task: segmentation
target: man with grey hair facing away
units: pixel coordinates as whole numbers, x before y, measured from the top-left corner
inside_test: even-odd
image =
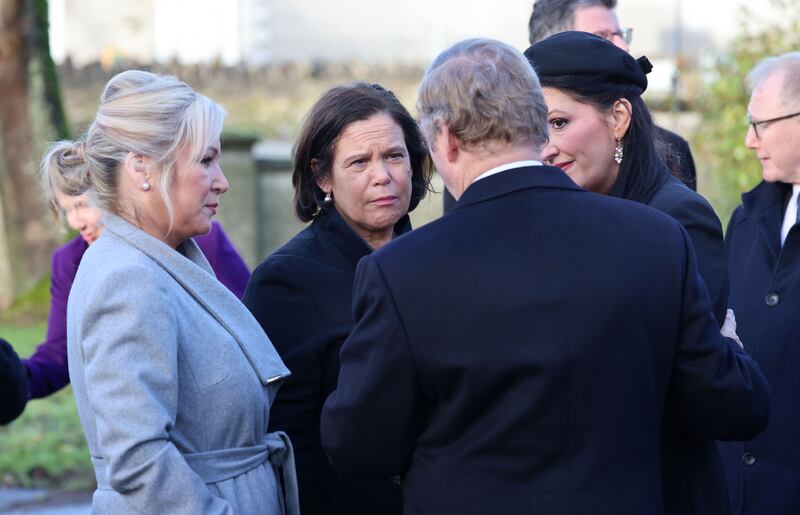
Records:
[[[682,424],[697,434],[751,435],[762,429],[768,414],[767,386],[757,367],[735,342],[721,336],[702,285],[688,235],[674,219],[639,204],[590,193],[576,186],[560,169],[541,165],[540,152],[547,139],[547,112],[538,79],[521,52],[494,40],[471,38],[443,51],[428,69],[420,88],[417,110],[435,165],[458,204],[448,215],[397,239],[360,261],[354,285],[354,329],[342,348],[337,389],[327,398],[321,419],[322,444],[334,466],[351,473],[376,476],[402,475],[405,515],[520,515],[543,514],[642,515],[662,513],[659,442],[666,391],[681,408]]]
[[[763,60],[753,69],[748,78],[752,93],[748,108],[750,124],[743,143],[756,154],[761,165],[763,181],[742,196],[742,204],[734,211],[727,230],[726,241],[730,280],[729,305],[735,312],[745,347],[759,363],[769,382],[773,408],[767,429],[757,437],[745,442],[720,444],[730,493],[732,512],[737,515],[794,515],[800,513],[800,378],[796,367],[800,360],[800,229],[798,225],[798,194],[800,190],[800,52],[796,51]]]
[[[529,40],[532,45],[556,33],[572,30],[587,32],[600,36],[627,52],[632,39],[632,29],[621,27],[614,10],[618,0],[536,0],[533,5],[532,13],[529,20]],[[692,154],[687,142],[677,134],[659,127],[656,132],[667,148],[666,161],[671,172],[692,190],[696,190],[696,171]]]

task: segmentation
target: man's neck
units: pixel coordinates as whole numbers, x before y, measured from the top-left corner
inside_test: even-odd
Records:
[[[455,186],[456,192],[450,191],[456,199],[460,198],[461,194],[484,172],[508,163],[519,161],[541,160],[541,154],[539,150],[529,145],[523,146],[508,146],[500,150],[493,148],[489,150],[477,149],[473,151],[461,149],[463,153],[461,171],[458,182]]]

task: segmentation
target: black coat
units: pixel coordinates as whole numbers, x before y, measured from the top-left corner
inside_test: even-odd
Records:
[[[506,171],[473,183],[448,215],[398,239],[360,261],[354,287],[355,327],[342,348],[338,388],[328,399],[322,413],[323,446],[336,467],[377,476],[403,473],[404,514],[527,515],[536,513],[642,515],[662,513],[660,441],[664,402],[668,389],[682,408],[671,413],[680,425],[700,439],[758,433],[766,422],[768,406],[767,386],[757,367],[736,343],[722,338],[698,277],[695,257],[685,231],[673,219],[639,204],[584,192],[556,167],[535,167]]]
[[[696,169],[691,151],[687,141],[677,134],[657,126],[656,133],[667,147],[666,159],[666,163],[672,174],[693,191],[697,189]]]
[[[716,441],[712,439],[697,439],[682,429],[676,422],[679,418],[667,416],[665,420],[662,449],[665,513],[669,515],[725,515],[729,514],[728,495],[723,468]],[[724,322],[728,299],[729,288],[724,244],[721,224],[712,207],[702,196],[684,186],[675,177],[670,177],[655,193],[647,203],[651,207],[668,214],[680,223],[687,232],[691,240],[696,254],[699,272],[707,288],[716,320],[720,325]]]
[[[711,205],[699,194],[690,190],[673,177],[669,177],[665,183],[659,187],[646,204],[651,207],[669,215],[680,223],[687,232],[691,240],[697,257],[698,269],[708,291],[713,313],[720,326],[724,321],[728,305],[729,285],[722,226]]]
[[[780,233],[786,204],[791,193],[791,184],[762,182],[750,192],[743,195],[743,203],[732,214],[726,237],[731,288],[730,303],[736,314],[739,334],[746,348],[761,367],[770,385],[771,407],[769,425],[764,433],[746,442],[720,444],[731,496],[732,512],[737,515],[795,515],[800,513],[800,374],[797,369],[800,362],[800,228],[796,225],[790,230],[782,248],[780,242]]]
[[[261,263],[254,271],[246,290],[243,301],[263,327],[292,374],[279,391],[270,411],[270,431],[285,430],[293,441],[298,477],[301,511],[305,515],[354,515],[399,514],[403,510],[400,487],[389,479],[358,478],[339,472],[332,468],[320,446],[319,416],[325,399],[335,389],[339,368],[339,349],[353,326],[352,301],[353,278],[358,260],[373,251],[335,210],[329,210]],[[406,215],[394,228],[400,234],[411,229]]]
[[[25,407],[28,397],[28,375],[26,370],[12,346],[0,337],[0,424],[5,424],[12,421],[21,414]]]

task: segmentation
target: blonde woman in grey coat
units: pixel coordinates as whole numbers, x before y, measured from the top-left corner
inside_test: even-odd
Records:
[[[96,119],[81,140],[55,143],[42,161],[43,185],[50,198],[56,190],[69,196],[89,192],[105,211],[103,235],[85,252],[72,288],[67,309],[69,369],[79,413],[96,473],[97,487],[93,497],[93,514],[295,514],[299,512],[291,444],[284,433],[267,433],[270,405],[279,386],[289,373],[261,328],[237,298],[215,278],[208,263],[191,237],[209,232],[219,199],[229,186],[220,168],[220,136],[224,115],[222,108],[176,79],[139,71],[126,71],[111,79],[102,94]]]

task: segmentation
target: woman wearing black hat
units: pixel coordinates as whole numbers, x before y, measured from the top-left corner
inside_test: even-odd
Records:
[[[657,137],[652,116],[641,97],[647,86],[646,74],[653,68],[646,58],[635,59],[604,39],[587,33],[570,31],[557,34],[530,47],[525,53],[539,76],[548,108],[550,143],[544,149],[543,157],[546,163],[561,168],[578,184],[591,191],[641,202],[670,215],[682,224],[693,240],[700,267],[700,272],[709,291],[713,311],[721,326],[726,315],[728,286],[721,224],[712,207],[702,196],[686,188],[671,175],[665,163],[665,147]]]
[[[720,325],[725,321],[728,291],[728,284],[721,223],[709,203],[670,174],[665,163],[665,148],[657,138],[652,116],[641,97],[647,86],[646,74],[653,68],[645,57],[636,59],[602,38],[584,32],[564,32],[550,37],[528,48],[525,53],[539,76],[548,108],[549,142],[543,153],[543,161],[562,169],[578,184],[591,191],[644,203],[673,217],[686,229],[694,245],[701,275],[709,291],[712,309]],[[666,514],[727,514],[727,493],[715,441],[696,439],[671,426],[667,409],[663,445],[664,498]]]

